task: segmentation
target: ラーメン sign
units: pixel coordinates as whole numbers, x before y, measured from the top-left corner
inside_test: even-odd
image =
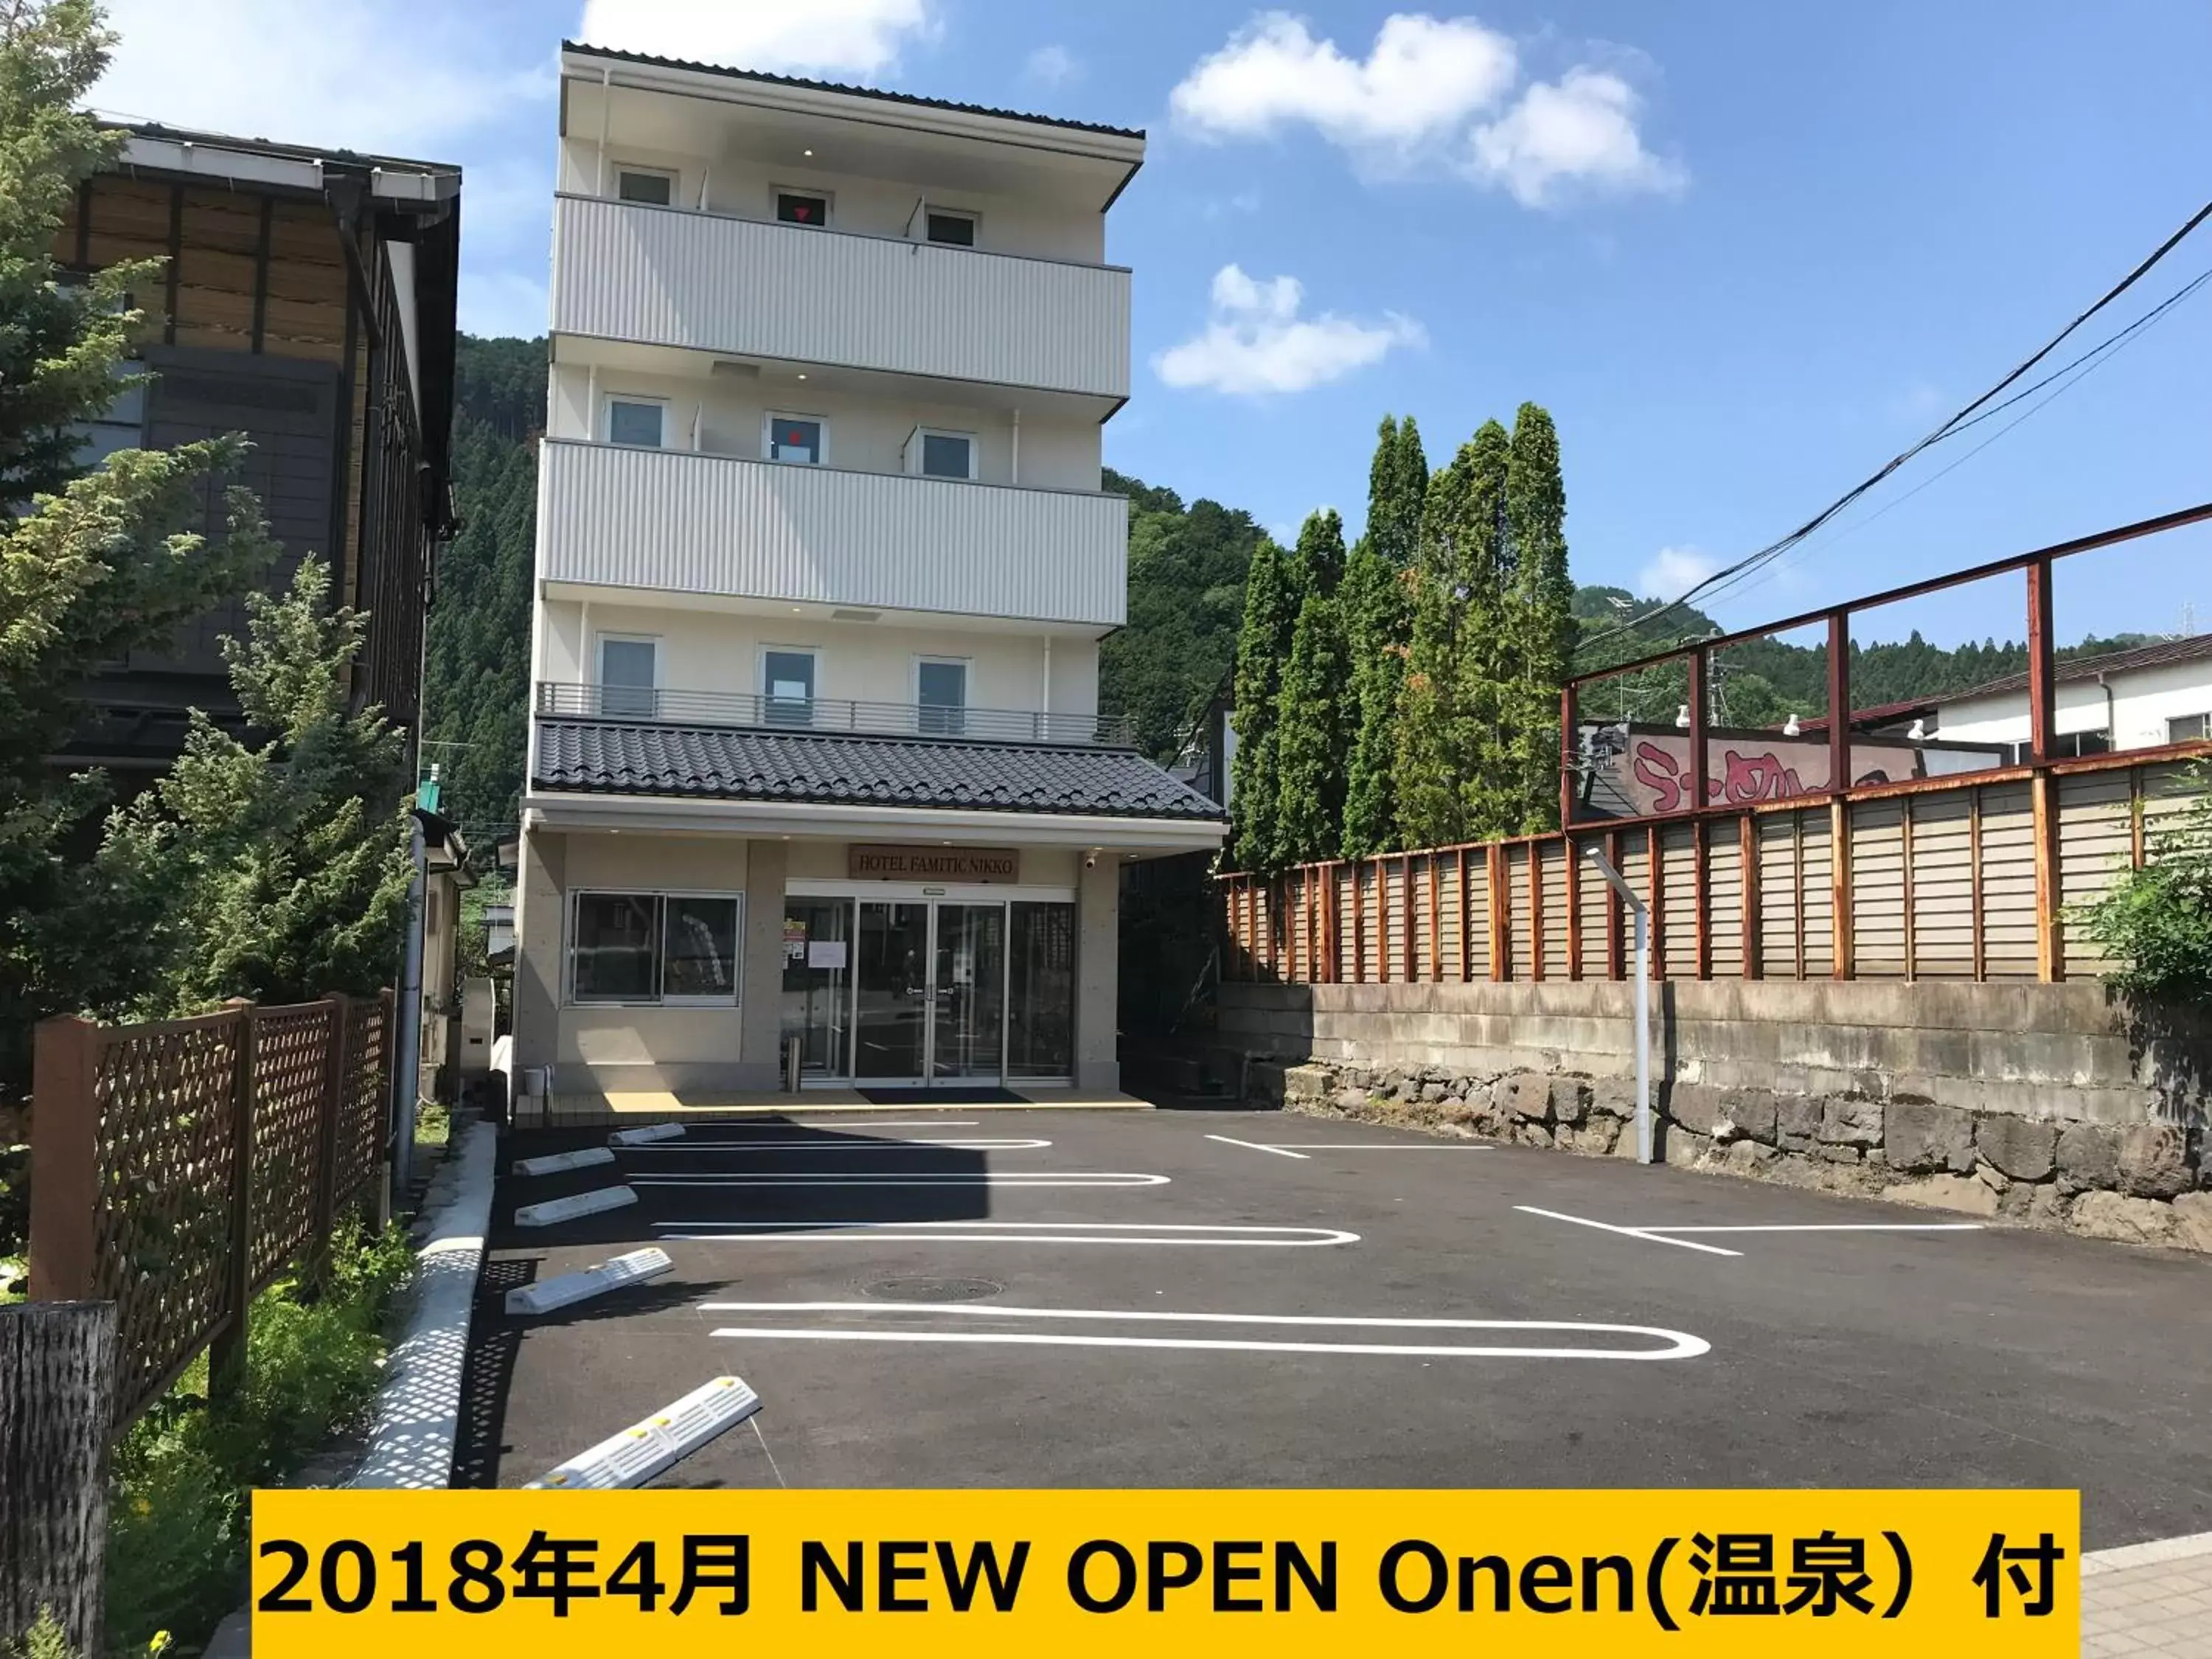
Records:
[[[258,1659],[465,1652],[473,1659],[647,1651],[662,1659],[744,1651],[1126,1659],[1130,1653],[1278,1658],[1371,1653],[1582,1656],[2005,1655],[2010,1659],[2074,1654],[2080,1638],[2079,1494],[2071,1491],[1053,1492],[510,1491],[256,1492],[253,1505],[253,1642]]]
[[[856,843],[848,845],[848,877],[853,879],[1013,884],[1020,880],[1020,853],[1015,848],[938,848]]]

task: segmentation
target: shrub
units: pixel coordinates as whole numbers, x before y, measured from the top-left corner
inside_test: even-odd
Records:
[[[2106,974],[2107,983],[2131,996],[2158,1004],[2177,1004],[2212,999],[2212,759],[2198,763],[2190,775],[2198,796],[2179,822],[2161,829],[2153,837],[2145,866],[2127,874],[2080,915],[2089,936],[2105,950],[2113,964]]]

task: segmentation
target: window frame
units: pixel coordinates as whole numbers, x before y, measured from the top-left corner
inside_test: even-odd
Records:
[[[756,681],[763,724],[793,729],[811,729],[816,725],[814,709],[823,701],[822,679],[823,649],[817,646],[763,641],[758,647]],[[804,719],[793,715],[779,719],[771,710],[778,702],[791,707],[789,700],[776,699],[772,693],[768,663],[770,654],[807,656],[811,664],[809,694],[804,703]]]
[[[592,685],[599,707],[596,717],[620,719],[658,718],[659,691],[664,689],[662,673],[664,654],[662,636],[630,633],[619,630],[599,630],[594,635],[592,650]],[[652,651],[653,670],[651,684],[647,687],[614,686],[606,678],[605,647],[610,643],[646,645]],[[649,698],[652,713],[643,715],[605,712],[608,691],[624,692],[644,691]]]
[[[744,890],[638,887],[594,885],[568,889],[565,910],[562,965],[563,1006],[575,1008],[659,1007],[740,1009],[744,1004],[746,896]],[[652,901],[653,995],[649,998],[583,996],[576,989],[578,915],[582,901],[593,897]],[[732,990],[728,997],[670,996],[665,990],[667,903],[672,899],[708,899],[734,902],[732,962]]]
[[[910,476],[945,479],[950,475],[929,473],[923,469],[927,440],[931,437],[963,440],[968,447],[968,469],[963,481],[976,482],[980,475],[980,437],[976,432],[916,424],[910,434],[906,450],[907,470]]]
[[[825,467],[830,465],[830,422],[826,416],[788,409],[769,409],[763,414],[761,459],[776,465]],[[815,422],[818,429],[816,459],[811,462],[784,458],[775,453],[774,428],[777,420]]]
[[[679,169],[653,164],[628,162],[610,158],[610,167],[612,177],[612,199],[631,206],[663,207],[672,208],[678,205],[681,195],[682,173]],[[665,179],[669,185],[669,201],[665,204],[641,202],[623,197],[621,191],[622,176],[625,173]]]
[[[659,394],[602,391],[600,417],[599,422],[599,441],[609,446],[641,449],[666,450],[672,447],[669,442],[673,403],[670,397]],[[613,410],[617,404],[658,407],[661,416],[659,443],[651,446],[619,442],[613,436]]]
[[[981,215],[976,210],[930,203],[925,200],[922,205],[922,241],[933,246],[965,248],[972,251],[979,247]],[[933,216],[957,219],[966,222],[970,228],[970,240],[966,243],[940,241],[929,234],[929,220]]]
[[[2212,738],[2212,710],[2166,717],[2166,740],[2169,744],[2204,741]],[[2198,729],[2193,736],[2176,736],[2176,727],[2186,722],[2194,722]]]
[[[798,185],[786,185],[772,182],[768,186],[768,213],[770,222],[805,228],[826,229],[832,228],[836,217],[835,192],[823,188]],[[810,225],[805,221],[783,219],[780,211],[780,198],[784,196],[803,197],[821,201],[823,206],[823,216],[819,225]]]
[[[967,735],[966,714],[973,708],[972,696],[973,659],[931,653],[915,653],[909,679],[917,732],[925,736],[957,737]],[[931,665],[958,668],[961,672],[961,701],[957,705],[925,704],[921,694],[922,670]]]

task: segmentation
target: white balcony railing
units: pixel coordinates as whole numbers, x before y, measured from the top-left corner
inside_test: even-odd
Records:
[[[790,465],[699,453],[545,440],[541,458],[538,573],[543,580],[657,591],[1116,627],[1126,620],[1127,499],[1117,495],[1046,490]]]
[[[556,331],[785,361],[820,363],[1121,398],[1128,394],[1130,292],[1127,270],[585,197],[561,196],[556,199],[551,325]]]
[[[591,683],[538,682],[536,710],[540,719],[697,726],[750,727],[791,732],[858,733],[981,742],[1134,748],[1133,718],[1106,713],[1081,714],[816,697],[782,697],[757,694],[613,685]]]

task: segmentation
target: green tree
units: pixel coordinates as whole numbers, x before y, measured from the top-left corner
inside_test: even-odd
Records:
[[[1505,501],[1510,441],[1504,428],[1491,420],[1430,481],[1414,574],[1415,619],[1400,708],[1395,781],[1403,846],[1433,846],[1496,833],[1510,786],[1503,723],[1509,647],[1504,619],[1507,532]]]
[[[331,610],[328,567],[308,557],[283,597],[248,596],[248,639],[223,642],[232,684],[258,744],[242,744],[196,710],[182,757],[160,782],[110,819],[94,871],[109,891],[160,896],[159,915],[138,943],[143,971],[137,1012],[154,1017],[188,1012],[231,995],[279,1003],[307,1000],[333,990],[368,994],[388,981],[402,939],[410,872],[404,737],[374,708],[349,713],[344,675],[363,643],[365,618],[349,609]]]
[[[1297,616],[1299,574],[1296,563],[1268,537],[1255,550],[1248,572],[1242,624],[1237,647],[1233,718],[1237,742],[1232,772],[1233,859],[1240,868],[1252,872],[1270,871],[1277,866],[1279,750],[1277,720],[1283,671]]]
[[[1346,561],[1340,517],[1333,510],[1310,514],[1302,529],[1295,556],[1303,591],[1279,698],[1277,730],[1278,761],[1277,856],[1285,864],[1334,857],[1341,836],[1352,704],[1345,694],[1346,657],[1339,601]]]
[[[1557,433],[1547,410],[1526,401],[1517,410],[1507,456],[1504,488],[1506,551],[1501,627],[1507,650],[1502,666],[1503,790],[1514,799],[1501,802],[1504,833],[1531,833],[1559,827],[1559,700],[1572,653],[1572,590],[1564,528],[1565,506]]]
[[[2199,762],[2191,770],[2197,797],[2186,812],[2154,834],[2144,866],[2122,874],[2100,899],[2081,913],[2089,934],[2113,959],[2105,975],[2107,984],[2148,1002],[2199,1009],[2212,1000],[2212,762]]]
[[[1348,562],[1340,605],[1347,650],[1352,725],[1341,849],[1344,857],[1362,857],[1393,845],[1398,817],[1394,790],[1399,703],[1413,618],[1409,575],[1419,543],[1429,473],[1417,426],[1412,416],[1400,422],[1387,415],[1380,424],[1370,471],[1367,526]]]
[[[87,0],[0,2],[0,1103],[27,1087],[30,1026],[54,1012],[110,1010],[135,992],[133,941],[158,918],[164,896],[108,890],[82,854],[108,796],[103,774],[57,778],[46,762],[85,718],[78,688],[102,662],[169,644],[179,625],[246,586],[274,552],[252,494],[234,488],[222,493],[225,533],[212,539],[179,529],[201,519],[212,484],[242,463],[242,441],[219,438],[161,453],[124,451],[85,471],[69,427],[100,413],[130,380],[119,372],[142,315],[125,303],[130,290],[151,285],[158,264],[134,262],[75,283],[56,270],[51,258],[67,204],[89,173],[116,158],[120,135],[104,134],[81,106],[106,64],[112,40]]]

